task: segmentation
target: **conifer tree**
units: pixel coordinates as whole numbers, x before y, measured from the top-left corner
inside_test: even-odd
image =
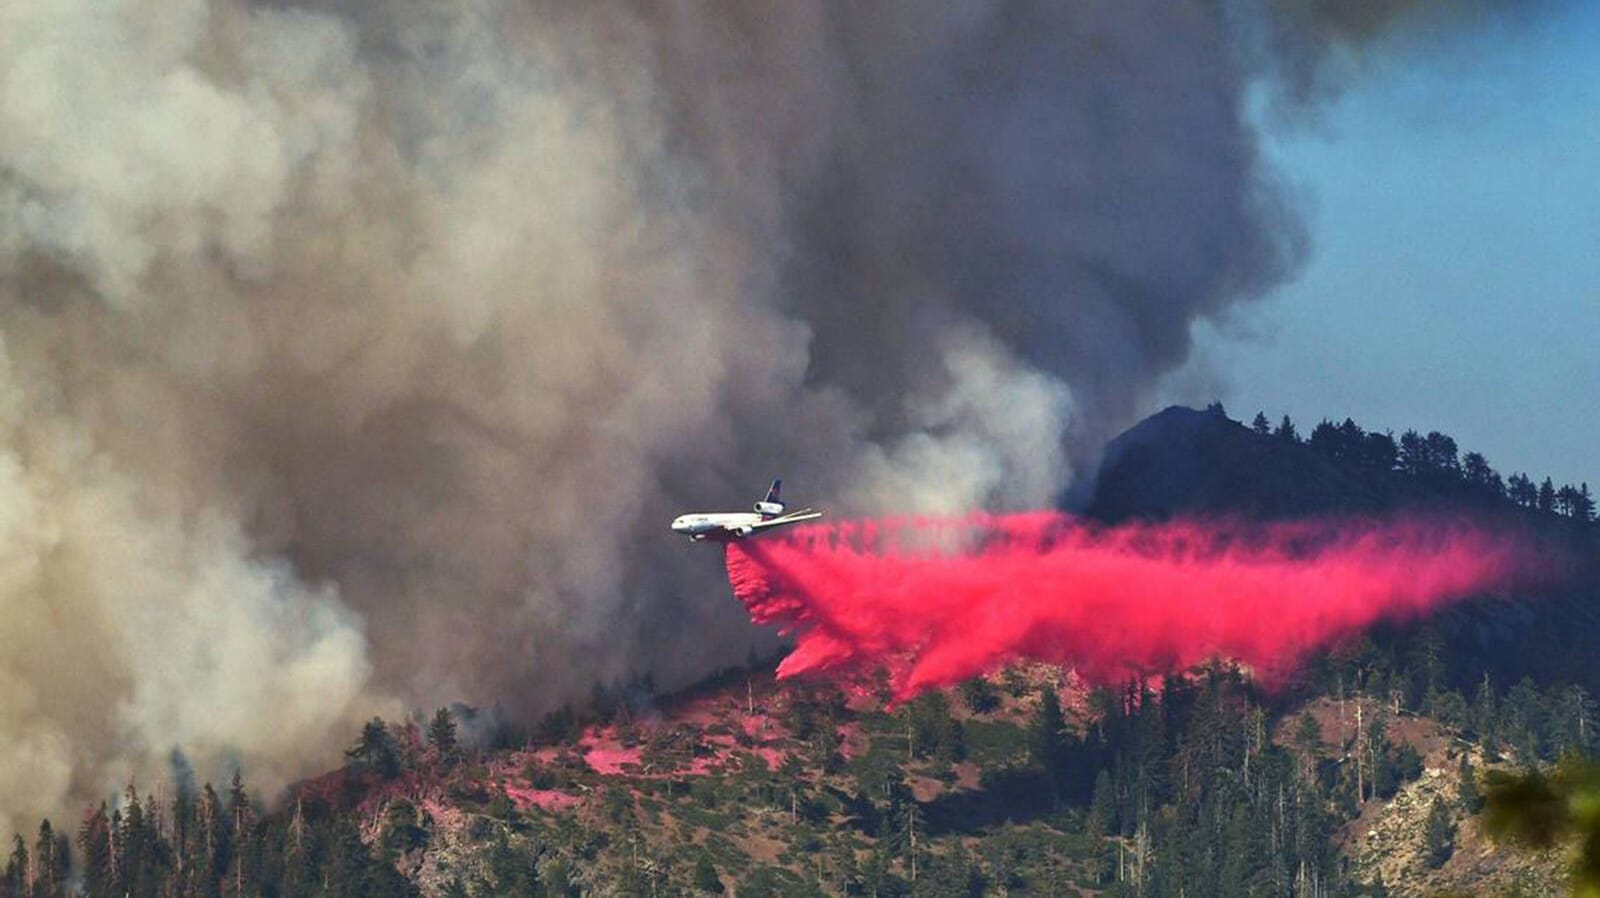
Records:
[[[1462,472],[1465,479],[1473,485],[1486,488],[1491,485],[1493,472],[1486,459],[1482,454],[1474,451],[1466,453],[1462,458]]]
[[[1398,443],[1398,465],[1402,472],[1413,477],[1420,477],[1429,467],[1428,453],[1425,440],[1416,430],[1407,430],[1401,436]]]
[[[1594,521],[1596,513],[1596,505],[1587,483],[1582,481],[1574,497],[1573,517],[1584,523],[1589,523]]]
[[[440,707],[432,718],[427,731],[427,738],[441,762],[448,766],[456,760],[458,751],[457,734],[457,726],[452,714],[447,708]]]
[[[25,896],[30,886],[30,855],[22,835],[18,833],[13,835],[13,848],[5,870],[3,884],[5,894],[17,898]]]
[[[1454,438],[1437,431],[1432,431],[1425,438],[1427,466],[1451,475],[1460,475],[1461,469],[1457,454],[1458,448]]]
[[[230,850],[225,872],[224,893],[232,898],[243,898],[246,894],[246,885],[252,877],[249,847],[253,833],[253,815],[248,795],[242,777],[242,771],[236,768],[229,786],[226,813]]]
[[[1578,502],[1578,492],[1576,488],[1568,484],[1562,486],[1557,490],[1554,505],[1554,511],[1558,514],[1570,517],[1576,517],[1576,509]]]
[[[1536,489],[1531,480],[1524,474],[1519,472],[1510,476],[1507,481],[1507,494],[1510,499],[1517,504],[1524,507],[1531,507],[1536,499]]]
[[[565,863],[559,860],[555,860],[545,864],[541,869],[539,875],[539,881],[544,895],[554,898],[567,898],[575,892],[570,871]]]
[[[346,755],[369,769],[373,770],[383,777],[391,779],[399,774],[399,759],[394,740],[381,718],[376,717],[365,724],[356,745],[346,751]]]
[[[991,713],[1000,707],[999,697],[994,687],[987,678],[981,676],[972,678],[962,683],[958,690],[964,705],[974,714],[978,715]]]
[[[1477,784],[1476,772],[1472,766],[1467,752],[1463,752],[1458,765],[1458,779],[1457,798],[1463,812],[1470,815],[1478,813],[1482,809],[1484,802]]]
[[[113,894],[112,867],[112,841],[106,806],[103,802],[97,809],[85,815],[78,834],[78,853],[81,860],[82,887],[85,898],[109,898]]]
[[[58,859],[56,840],[53,828],[49,820],[45,818],[41,823],[35,845],[33,860],[33,879],[31,893],[34,898],[59,898],[61,891],[61,881],[60,877],[62,865]]]
[[[1552,480],[1547,476],[1539,486],[1536,501],[1536,506],[1540,512],[1554,513],[1556,493]]]
[[[1269,421],[1263,411],[1258,411],[1251,425],[1253,431],[1257,434],[1263,436],[1268,436],[1271,432],[1271,426]]]
[[[1450,857],[1454,850],[1455,825],[1446,803],[1436,798],[1431,805],[1425,826],[1425,859],[1429,867],[1436,869],[1442,866]]]
[[[352,821],[339,821],[334,824],[328,858],[323,870],[323,883],[321,891],[326,898],[365,898],[371,891],[370,860],[367,849],[361,840],[359,831]],[[504,894],[514,894],[508,891]]]
[[[1486,671],[1475,692],[1472,713],[1472,724],[1482,741],[1489,745],[1498,743],[1502,729],[1499,718],[1498,696]]]
[[[1063,736],[1065,722],[1055,689],[1047,685],[1041,692],[1039,707],[1029,724],[1027,734],[1030,760],[1046,772],[1056,793],[1060,791],[1056,782],[1065,747]]]
[[[1398,450],[1392,432],[1368,432],[1363,439],[1361,450],[1362,464],[1373,470],[1383,472],[1393,471],[1396,467],[1398,456]]]
[[[725,893],[726,888],[718,874],[708,855],[702,853],[697,860],[694,870],[693,877],[694,888],[698,891],[707,894],[720,895]]]
[[[1111,776],[1103,767],[1097,774],[1095,779],[1087,823],[1087,830],[1091,837],[1096,838],[1102,837],[1113,831],[1115,820],[1115,798]]]

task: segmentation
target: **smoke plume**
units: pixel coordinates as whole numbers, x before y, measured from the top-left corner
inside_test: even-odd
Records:
[[[1185,359],[1193,321],[1260,294],[1292,271],[1303,249],[1245,120],[1240,21],[1260,14],[1204,0],[1087,0],[1077,3],[721,3],[273,0],[3,0],[0,28],[0,831],[155,773],[178,747],[203,777],[226,776],[235,763],[261,788],[330,762],[362,716],[460,700],[532,715],[588,695],[593,685],[649,674],[666,687],[746,657],[751,632],[714,577],[661,528],[677,511],[748,500],[771,473],[842,510],[950,512],[1045,505],[1104,436],[1126,423],[1159,377]]]
[[[1093,683],[1184,670],[1215,658],[1240,660],[1270,678],[1285,674],[1310,651],[1375,623],[1416,618],[1454,601],[1539,577],[1547,559],[1523,538],[1441,519],[1325,520],[1263,524],[1181,521],[1097,528],[1061,514],[1035,513],[810,526],[796,536],[732,542],[726,546],[727,573],[734,590],[756,622],[779,624],[794,633],[797,645],[778,667],[779,677],[888,668],[897,701],[1026,659],[1072,667]]]

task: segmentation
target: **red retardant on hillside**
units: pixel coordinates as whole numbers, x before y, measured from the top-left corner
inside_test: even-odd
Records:
[[[804,528],[793,533],[727,543],[726,566],[732,589],[758,623],[778,624],[796,637],[796,649],[778,666],[779,677],[888,668],[898,701],[995,669],[1014,660],[1033,660],[1069,666],[1091,681],[1111,683],[1133,674],[1181,670],[1217,657],[1240,660],[1269,677],[1289,671],[1309,650],[1383,620],[1414,618],[1456,600],[1509,587],[1542,566],[1536,552],[1519,537],[1437,517],[1405,517],[1382,520],[1330,519],[1264,524],[1182,521],[1100,527],[1057,513],[854,522]]]

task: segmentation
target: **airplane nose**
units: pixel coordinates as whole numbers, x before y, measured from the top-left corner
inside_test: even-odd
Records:
[[[686,523],[681,518],[673,520],[670,526],[671,531],[682,533],[686,531],[687,527]]]

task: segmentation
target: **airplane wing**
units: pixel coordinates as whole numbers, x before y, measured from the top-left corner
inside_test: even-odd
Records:
[[[816,509],[806,508],[754,524],[748,525],[750,531],[755,532],[817,519],[823,517],[823,512]]]

